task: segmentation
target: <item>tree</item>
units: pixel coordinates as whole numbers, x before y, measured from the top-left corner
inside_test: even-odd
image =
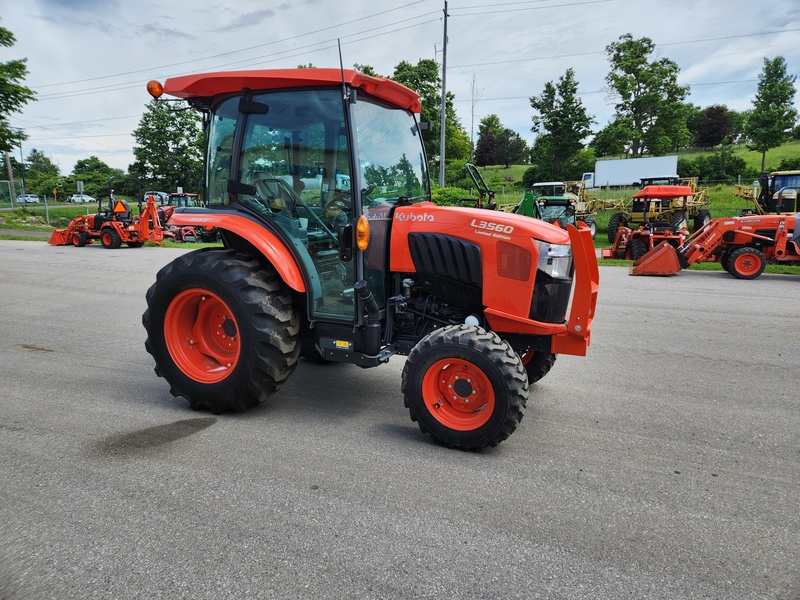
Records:
[[[591,134],[590,126],[595,121],[587,112],[577,94],[578,86],[573,69],[569,68],[556,84],[548,81],[541,95],[530,98],[531,107],[536,111],[532,118],[533,124],[532,131],[540,134],[535,145],[537,153],[536,159],[543,171],[553,173],[557,177],[564,178],[579,151],[584,147],[583,140]]]
[[[367,75],[375,77],[382,77],[374,69],[371,65],[362,65],[354,62],[353,69]]]
[[[29,102],[35,99],[35,93],[21,84],[28,73],[26,65],[27,59],[18,59],[0,63],[0,151],[8,152],[28,137],[23,133],[10,127],[9,119],[10,115],[18,111]],[[10,31],[0,26],[0,46],[12,48],[17,39]]]
[[[504,128],[500,133],[495,140],[495,157],[498,164],[502,164],[506,168],[513,164],[521,164],[527,161],[529,153],[529,149],[527,144],[518,133],[508,128]]]
[[[726,140],[730,141],[732,130],[732,124],[730,116],[725,106],[713,105],[706,108],[703,113],[703,117],[698,124],[695,139],[696,145],[700,147],[714,147]]]
[[[630,118],[619,118],[613,120],[605,127],[598,132],[588,146],[593,148],[597,157],[609,156],[626,154],[628,144],[633,134],[633,126]]]
[[[477,140],[474,156],[475,164],[481,166],[494,165],[498,163],[496,144],[504,129],[502,124],[498,115],[494,114],[490,114],[483,118],[479,123],[478,142]]]
[[[615,106],[617,119],[625,119],[632,125],[632,136],[630,140],[630,154],[635,157],[647,151],[655,155],[665,153],[688,141],[689,134],[686,125],[687,112],[683,106],[683,101],[688,92],[688,86],[678,86],[677,79],[680,70],[676,63],[666,58],[648,62],[648,58],[655,48],[654,42],[646,37],[634,40],[631,34],[625,34],[617,41],[605,47],[611,64],[611,70],[605,79],[617,101]]]
[[[153,187],[173,192],[179,186],[188,191],[199,190],[202,184],[202,136],[200,115],[195,111],[177,107],[173,104],[165,101],[151,100],[148,105],[137,128],[133,133],[136,143],[133,149],[135,160],[129,167],[129,173],[141,180],[146,187]]]
[[[746,134],[751,143],[747,145],[750,150],[758,151],[762,153],[761,171],[764,172],[766,151],[780,145],[789,137],[788,132],[793,128],[798,117],[798,112],[793,105],[796,75],[788,75],[786,61],[781,55],[772,60],[765,58],[762,72],[759,76],[757,93],[753,103],[754,108],[747,119],[745,126]]]
[[[422,132],[427,155],[431,157],[440,157],[441,89],[441,83],[438,64],[433,59],[420,59],[416,65],[403,61],[397,65],[391,78],[420,94],[422,108],[420,118],[422,122],[431,122],[431,129]],[[469,158],[469,138],[453,106],[454,95],[448,92],[446,97],[445,112],[446,116],[445,139],[445,154],[447,159],[459,160]]]

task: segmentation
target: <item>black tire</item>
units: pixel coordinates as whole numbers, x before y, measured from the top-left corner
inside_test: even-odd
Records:
[[[85,247],[87,242],[87,234],[84,232],[80,232],[78,233],[74,233],[72,237],[72,242],[74,246],[79,247]]]
[[[700,229],[704,226],[708,224],[711,220],[710,211],[703,209],[704,210],[699,210],[694,219],[694,230],[696,231]]]
[[[741,247],[731,252],[727,262],[728,268],[728,272],[736,278],[749,280],[757,277],[764,271],[766,264],[766,260],[763,254],[757,248],[749,247]]]
[[[557,355],[549,352],[533,351],[529,351],[521,354],[521,360],[527,375],[529,385],[537,382],[550,372],[556,361]]]
[[[724,250],[720,255],[719,262],[722,267],[726,272],[730,272],[729,267],[730,250]]]
[[[684,211],[673,212],[670,218],[670,224],[676,231],[688,226],[688,222]]]
[[[297,365],[300,348],[299,338],[300,322],[290,291],[272,267],[266,267],[251,256],[231,249],[208,248],[186,253],[161,269],[146,295],[148,307],[141,319],[148,336],[144,346],[156,361],[155,373],[166,379],[173,395],[185,397],[193,409],[207,409],[216,414],[230,410],[243,411],[263,401],[282,387]]]
[[[617,231],[620,226],[625,226],[627,223],[626,214],[618,212],[613,214],[609,219],[607,229],[607,233],[608,241],[612,243],[614,242],[616,237]]]
[[[586,217],[582,221],[591,229],[591,236],[594,241],[597,231],[597,226],[595,218],[591,217]]]
[[[649,249],[647,244],[643,239],[637,238],[630,241],[630,255],[632,260],[636,261],[647,253]]]
[[[109,249],[118,249],[121,245],[121,238],[118,231],[112,227],[106,227],[101,230],[100,236],[102,247]]]
[[[126,246],[133,248],[138,248],[143,246],[145,242],[139,241],[135,241],[137,242],[126,242]]]
[[[493,332],[461,324],[436,330],[421,340],[411,351],[403,369],[401,390],[412,421],[417,422],[421,431],[430,434],[435,441],[449,447],[467,450],[477,450],[496,445],[510,436],[521,420],[527,400],[528,379],[519,357],[508,344]]]

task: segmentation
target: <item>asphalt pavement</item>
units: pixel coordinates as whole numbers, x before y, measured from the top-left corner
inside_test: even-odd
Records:
[[[146,292],[159,268],[187,250],[167,248],[52,247],[39,241],[0,241],[0,373],[0,599],[34,599],[423,598],[452,599],[800,599],[800,402],[797,385],[800,278],[769,274],[745,282],[720,272],[682,272],[670,278],[629,277],[626,269],[602,267],[599,303],[587,357],[560,356],[550,375],[531,388],[527,411],[518,431],[497,447],[477,454],[438,447],[410,421],[399,389],[403,358],[374,369],[301,363],[286,386],[266,403],[246,413],[218,415],[191,411],[154,373],[141,322]]]

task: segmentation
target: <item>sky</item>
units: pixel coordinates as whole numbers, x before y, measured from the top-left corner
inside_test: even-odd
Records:
[[[649,37],[657,46],[652,58],[670,58],[680,67],[679,83],[691,85],[687,101],[702,107],[721,103],[736,111],[751,108],[765,58],[785,57],[789,74],[800,74],[800,0],[448,0],[444,19],[445,0],[235,0],[0,0],[0,25],[13,32],[17,43],[11,48],[0,47],[0,62],[26,58],[29,72],[24,84],[36,92],[38,99],[10,117],[11,126],[23,129],[29,138],[21,144],[24,157],[34,148],[48,156],[66,176],[79,160],[95,156],[112,167],[126,170],[133,161],[133,134],[150,99],[145,87],[148,80],[202,72],[296,67],[310,63],[318,67],[339,67],[339,41],[345,69],[357,64],[372,66],[378,74],[390,76],[398,63],[432,59],[446,64],[445,89],[455,95],[455,107],[464,128],[476,141],[480,120],[491,113],[532,144],[530,97],[541,94],[547,81],[556,83],[569,67],[574,70],[581,100],[600,130],[613,117],[614,103],[605,80],[610,68],[605,48],[628,32],[635,38]]]

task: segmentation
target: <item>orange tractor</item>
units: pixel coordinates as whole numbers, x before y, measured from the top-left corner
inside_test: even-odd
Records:
[[[756,215],[715,219],[687,238],[677,247],[664,242],[637,260],[631,270],[631,275],[671,275],[697,262],[719,262],[727,272],[739,279],[754,279],[763,272],[768,260],[780,262],[800,261],[800,213],[793,215]]]
[[[665,216],[669,216],[669,209],[676,202],[684,202],[693,195],[690,187],[678,185],[649,185],[632,196],[632,213],[639,215],[644,222],[635,229],[622,225],[617,225],[612,246],[601,250],[601,257],[606,258],[637,260],[663,241],[676,248],[681,245],[689,233],[683,224],[684,219],[668,221],[662,220]]]
[[[163,223],[167,215],[157,204],[153,196],[148,196],[146,204],[142,207],[141,188],[137,181],[138,199],[138,215],[132,215],[128,203],[114,198],[111,185],[114,177],[109,179],[109,205],[107,210],[102,210],[102,201],[98,201],[98,213],[90,215],[79,215],[72,220],[66,229],[54,230],[49,241],[50,245],[58,246],[71,244],[80,248],[98,239],[103,247],[109,249],[119,248],[123,243],[130,247],[141,247],[148,241],[160,244],[166,235],[172,237],[171,233],[164,231]]]
[[[178,77],[147,84],[152,96],[174,95],[204,113],[206,152],[204,207],[176,207],[169,226],[216,226],[224,246],[185,253],[163,268],[146,294],[147,309],[142,319],[147,335],[145,346],[173,395],[184,397],[192,408],[217,412],[247,410],[281,389],[303,356],[310,361],[345,362],[368,368],[386,364],[393,355],[407,356],[400,386],[412,421],[442,445],[477,450],[503,441],[517,428],[527,403],[529,384],[547,375],[558,354],[586,355],[597,298],[599,275],[589,228],[559,227],[523,216],[467,207],[441,207],[431,202],[430,180],[418,119],[421,108],[419,95],[395,82],[349,70],[318,68],[217,73]]]

